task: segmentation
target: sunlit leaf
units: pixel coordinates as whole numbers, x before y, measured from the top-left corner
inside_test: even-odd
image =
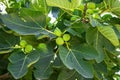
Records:
[[[29,0],[31,1],[30,5],[30,9],[33,10],[37,11],[41,11],[45,13],[47,13],[48,8],[47,7],[46,0]]]
[[[120,17],[120,7],[119,3],[120,5],[120,0],[112,0],[111,2],[110,9],[112,13],[113,13],[119,17]]]
[[[106,38],[115,46],[118,46],[119,45],[119,41],[116,34],[112,28],[113,27],[107,26],[103,27],[98,27],[98,31]]]
[[[80,5],[81,1],[82,0],[74,0],[70,1],[66,0],[46,0],[46,1],[49,6],[53,6],[66,9],[68,10],[72,10],[76,8]]]

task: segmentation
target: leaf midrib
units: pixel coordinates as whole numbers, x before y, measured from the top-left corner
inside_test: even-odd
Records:
[[[18,23],[10,20],[6,18],[6,22],[7,21],[16,25],[25,27],[26,28],[34,29],[39,30],[37,29],[41,30],[41,28],[31,27],[21,24]]]
[[[85,74],[87,72],[85,71],[84,70],[77,60],[77,59],[74,55],[73,51],[71,50],[69,50],[65,58],[65,63],[67,60],[68,55],[69,57],[70,52],[74,58],[74,59],[81,68],[81,71],[82,69]],[[73,68],[75,68],[74,66]]]
[[[24,67],[24,65],[28,56],[29,55],[25,56],[24,60],[23,61],[22,65],[18,74],[19,77]],[[26,67],[27,67],[27,66],[26,65]]]

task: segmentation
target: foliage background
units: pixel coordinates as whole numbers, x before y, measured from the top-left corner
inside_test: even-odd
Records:
[[[0,17],[0,79],[7,80],[16,80],[14,79],[23,80],[79,80],[114,80],[112,79],[118,80],[120,79],[120,75],[116,73],[120,70],[120,57],[119,59],[120,52],[118,51],[120,46],[119,42],[120,38],[120,1],[118,0],[61,0],[0,0],[6,7],[5,13],[1,12]],[[58,46],[54,40],[58,37],[53,33],[57,26],[61,30],[63,34],[68,33],[71,37],[70,41],[67,42],[63,45]],[[25,52],[23,47],[20,46],[20,40],[25,40],[29,44],[33,46],[33,50],[29,53]],[[87,5],[92,2],[95,3],[95,8],[91,12],[87,12],[88,8]],[[50,12],[54,18],[56,18],[55,22],[51,23],[51,19],[48,15]],[[38,48],[38,44],[44,44],[44,46]]]

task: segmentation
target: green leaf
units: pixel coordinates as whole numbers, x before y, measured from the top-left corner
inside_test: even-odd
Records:
[[[46,0],[46,1],[49,6],[53,6],[66,9],[68,10],[72,10],[76,8],[80,5],[81,1],[82,0],[73,0],[70,2],[67,0]]]
[[[53,54],[48,54],[50,55],[47,55],[43,57],[35,64],[35,68],[34,75],[36,79],[48,79],[52,73],[51,62],[50,62],[53,58]],[[42,55],[42,54],[41,53],[41,55]]]
[[[119,6],[120,2],[119,0],[113,0],[109,3],[112,3],[110,5],[110,9],[112,13],[113,13],[119,17],[120,17],[120,4]]]
[[[90,78],[85,78],[75,71],[74,70],[70,71],[72,70],[66,70],[68,69],[64,70],[64,68],[60,73],[58,77],[58,80],[60,77],[60,80],[93,80]]]
[[[11,34],[5,33],[4,31],[0,30],[0,54],[2,54],[6,53],[11,52],[11,51],[15,45],[19,43],[19,37],[15,36]]]
[[[52,48],[53,50],[53,47],[50,42],[49,46],[47,43],[47,48],[48,50],[47,51],[43,51],[42,49],[38,52],[40,52],[41,57],[37,63],[35,64],[34,65],[35,69],[34,74],[35,78],[39,80],[40,79],[48,79],[49,78],[53,71],[52,70],[51,63],[52,65],[51,61],[53,61],[54,55]]]
[[[33,77],[32,74],[33,73],[32,70],[33,72],[32,68],[29,68],[27,73],[23,78],[23,80],[32,80]]]
[[[45,26],[46,24],[46,18],[45,14],[41,11],[34,11],[29,9],[23,8],[20,10],[20,16],[23,20],[23,21],[27,22],[31,22],[35,24],[37,26],[32,26],[34,27],[38,26],[36,27],[41,27],[41,28]]]
[[[67,31],[72,34],[72,35],[81,37],[81,35],[73,29],[69,28],[68,27]]]
[[[99,3],[103,2],[103,0],[89,0],[95,3]]]
[[[67,80],[71,78],[76,72],[77,71],[67,69],[65,68],[66,69],[63,68],[59,74],[58,79],[56,80]]]
[[[80,74],[86,78],[92,78],[93,76],[93,70],[92,65],[88,62],[83,60],[81,55],[80,51],[72,49],[68,50],[68,49],[62,46],[60,46],[59,49],[59,54],[61,59],[65,66],[66,66],[70,69],[74,69]]]
[[[89,60],[96,59],[98,56],[99,55],[95,48],[89,45],[85,44],[80,47],[80,51],[83,55],[85,59]]]
[[[118,24],[116,24],[114,28],[115,31],[118,38],[119,40],[120,38],[120,25]]]
[[[105,27],[97,27],[99,32],[106,38],[115,46],[118,46],[119,45],[119,41],[116,34],[112,28],[113,27],[107,26],[103,26]]]
[[[18,51],[13,52],[9,58],[10,63],[11,62],[8,66],[8,70],[12,75],[15,79],[18,79],[22,77],[27,73],[28,69],[29,66],[30,68],[30,66],[38,61],[40,57],[40,53],[37,51],[33,51],[27,55],[26,55],[21,51],[18,50]]]
[[[102,42],[104,42],[102,38],[101,37],[101,36],[96,27],[95,28],[91,27],[87,29],[86,34],[86,40],[89,45],[93,45],[93,48],[94,46],[97,51],[99,55],[98,56],[96,59],[97,62],[99,63],[103,61],[104,59],[104,52],[102,47],[104,43]]]
[[[105,62],[100,62],[102,63],[94,64],[95,70],[96,70],[102,73],[107,73],[107,64],[106,66]]]
[[[94,27],[103,25],[98,21],[98,20],[93,18],[91,15],[89,18],[90,20],[90,24]]]
[[[31,0],[30,7],[31,10],[40,11],[45,12],[43,13],[47,13],[47,9],[48,11],[47,7],[46,0]]]
[[[74,35],[77,35],[78,37],[82,36],[80,35],[85,32],[85,28],[86,30],[89,26],[87,24],[80,22],[78,23],[72,24],[70,28],[70,30],[68,27],[68,31]],[[72,28],[72,29],[71,30],[71,28]],[[74,32],[73,33],[73,31],[74,31]]]
[[[21,17],[24,17],[22,18],[18,17],[17,14],[8,14],[0,16],[3,22],[7,27],[20,34],[25,35],[34,35],[39,34],[41,30],[42,30],[44,26],[43,23],[45,23],[46,19],[45,21],[45,16],[39,12],[35,11],[34,12],[30,11],[32,12],[28,11],[30,12],[25,11],[27,12],[26,15],[23,13],[20,14],[23,15],[21,14],[25,15]],[[28,14],[30,15],[27,15]]]
[[[103,62],[95,64],[94,63],[95,75],[98,79],[102,79],[103,78],[102,74],[107,74],[107,70],[108,72],[107,67],[107,66],[105,62],[103,60]]]

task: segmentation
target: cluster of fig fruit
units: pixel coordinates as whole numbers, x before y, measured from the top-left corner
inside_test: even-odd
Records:
[[[100,11],[96,9],[96,4],[92,2],[90,2],[87,4],[87,8],[86,12],[87,14],[91,14],[93,18],[98,19],[99,18],[98,11]]]
[[[98,12],[99,10],[100,9],[96,8],[96,4],[92,2],[88,2],[86,8],[86,15],[92,15],[93,18],[98,19],[99,17]],[[82,3],[79,7],[80,10],[84,11],[85,5],[83,4]]]
[[[58,45],[62,45],[66,42],[70,40],[71,36],[70,38],[70,34],[65,33],[64,35],[59,28],[57,28],[54,30],[54,34],[57,36],[56,41],[57,46]]]
[[[29,53],[33,50],[33,46],[27,43],[26,40],[21,40],[20,43],[21,48],[22,48],[25,53],[25,54]],[[40,49],[44,51],[45,52],[47,52],[47,47],[45,43],[39,43],[37,47],[37,49]]]
[[[25,53],[29,53],[33,50],[33,46],[29,44],[24,40],[21,40],[20,43],[21,48],[24,49]]]

